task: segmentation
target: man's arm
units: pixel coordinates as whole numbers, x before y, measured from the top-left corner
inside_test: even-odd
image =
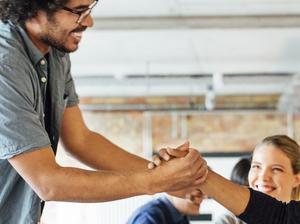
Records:
[[[146,169],[148,161],[142,158],[128,152],[122,149],[116,145],[111,142],[103,136],[97,133],[90,131],[86,126],[84,122],[82,117],[81,112],[78,106],[74,106],[65,109],[62,125],[61,133],[62,141],[67,151],[84,163],[95,169],[113,170],[120,171],[130,171],[135,170]]]
[[[89,171],[81,169],[60,166],[56,163],[52,148],[44,148],[20,154],[9,159],[10,163],[23,178],[43,200],[69,201],[84,202],[97,202],[108,201],[144,194],[150,194],[167,191],[174,191],[191,186],[197,187],[202,180],[203,172],[203,162],[197,151],[191,151],[186,157],[172,160],[152,170],[148,170],[147,168],[136,171],[119,172],[113,171]]]
[[[128,174],[124,175],[120,173],[105,171],[98,172],[68,167],[62,167],[57,164],[52,149],[50,148],[44,148],[22,154],[9,159],[9,161],[16,170],[43,200],[90,202],[114,200],[135,195],[149,193],[149,181],[147,181],[149,173],[145,172],[135,173],[135,175]]]

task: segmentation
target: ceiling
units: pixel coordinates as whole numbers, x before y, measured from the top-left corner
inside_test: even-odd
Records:
[[[203,15],[256,15],[260,14],[265,15],[282,14],[280,15],[293,14],[298,14],[300,11],[300,2],[297,0],[132,0],[130,1],[114,0],[107,1],[103,0],[99,0],[99,4],[95,10],[94,13],[96,17],[144,17],[167,16],[182,15],[180,16]]]
[[[299,81],[297,75],[300,70],[300,2],[295,0],[134,0],[128,1],[116,0],[100,1],[94,12],[94,27],[85,33],[79,50],[71,55],[72,63],[72,69],[79,95],[83,98],[98,97],[102,98],[165,97],[181,96],[186,97],[203,97],[204,100],[198,100],[200,106],[202,101],[205,109],[205,102],[212,91],[214,99],[224,99],[219,105],[229,109],[234,106],[228,97],[251,96],[254,102],[246,105],[242,104],[236,108],[248,108],[247,105],[252,105],[253,109],[260,108],[252,103],[260,101],[252,96],[276,96],[272,109],[300,108],[291,98],[297,96],[296,85]],[[264,108],[270,108],[270,103],[266,103]],[[111,103],[106,101],[105,108]],[[227,106],[223,103],[228,101]]]

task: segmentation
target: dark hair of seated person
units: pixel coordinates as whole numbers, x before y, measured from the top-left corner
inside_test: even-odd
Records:
[[[230,180],[238,184],[242,185],[249,186],[248,179],[248,175],[251,165],[251,158],[243,158],[239,160],[234,167],[231,173]]]

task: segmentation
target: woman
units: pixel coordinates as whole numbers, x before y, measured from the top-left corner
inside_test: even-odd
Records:
[[[248,178],[250,187],[255,190],[265,193],[283,202],[288,202],[292,200],[300,200],[300,149],[298,144],[293,140],[287,136],[283,135],[276,135],[274,136],[266,137],[261,143],[257,145],[253,153],[251,166]]]
[[[253,153],[251,165],[248,177],[249,186],[253,189],[264,193],[283,202],[288,202],[292,200],[299,200],[300,190],[300,149],[298,144],[293,140],[287,136],[283,135],[275,135],[264,138],[256,147]],[[237,220],[231,217],[231,219],[221,219],[224,221],[216,223],[226,224],[239,223]]]
[[[300,207],[299,194],[300,158],[300,147],[295,141],[284,135],[276,135],[265,138],[256,148],[254,152],[251,170],[252,174],[249,175],[250,185],[256,189],[264,191],[266,194],[236,184],[230,181],[211,170],[207,170],[206,175],[206,181],[199,186],[200,190],[206,195],[211,197],[245,222],[251,224],[300,224]],[[266,170],[266,167],[261,166],[261,160],[260,152],[264,149],[269,152],[269,156],[273,157],[272,153],[278,153],[284,162],[289,161],[286,165],[277,167],[274,163],[272,168],[267,170],[271,173],[266,173],[267,178],[259,177],[264,180],[262,184],[255,177],[263,174],[262,170]],[[175,157],[180,157],[186,154],[179,150],[173,149],[168,151],[168,154]],[[288,174],[287,182],[292,185],[288,188],[283,188],[286,183],[278,180],[284,174]],[[292,201],[285,203],[272,197],[279,197],[283,201]],[[158,165],[154,162],[151,163]]]

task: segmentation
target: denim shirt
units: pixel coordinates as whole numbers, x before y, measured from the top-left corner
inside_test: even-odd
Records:
[[[79,101],[74,86],[73,80],[70,73],[70,62],[69,55],[61,52],[54,48],[50,49],[47,58],[37,49],[21,26],[10,23],[12,22],[4,23],[0,22],[0,224],[36,224],[40,216],[40,198],[14,169],[7,160],[19,154],[49,146],[56,152],[62,118],[65,107],[76,106]],[[51,92],[49,99],[51,110],[46,115],[50,122],[51,126],[47,132],[45,128],[45,115],[46,88],[50,88]]]

